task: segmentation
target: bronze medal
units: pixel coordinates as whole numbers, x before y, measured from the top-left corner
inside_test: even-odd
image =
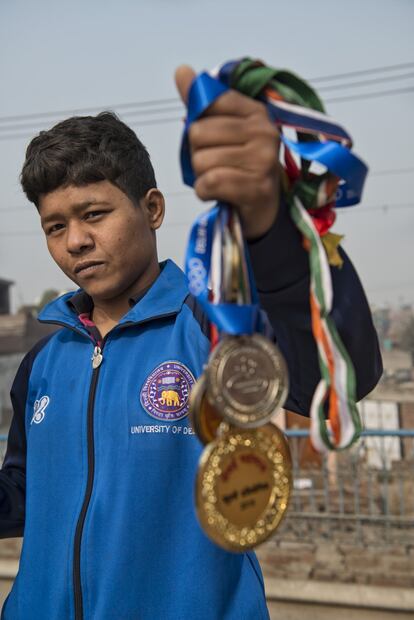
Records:
[[[219,427],[222,422],[222,418],[211,404],[206,397],[206,381],[204,373],[199,378],[196,384],[193,386],[190,397],[189,407],[190,420],[194,431],[201,442],[205,445],[212,441],[216,438]]]
[[[207,369],[207,386],[208,398],[219,414],[231,424],[245,428],[253,428],[269,422],[272,417],[283,405],[288,392],[288,375],[285,361],[278,348],[264,336],[257,333],[251,336],[234,336],[223,339],[212,352]]]
[[[201,456],[196,483],[196,508],[199,521],[207,535],[216,543],[227,550],[242,552],[263,542],[271,536],[280,523],[287,509],[292,484],[290,451],[283,433],[272,423],[257,429],[231,429],[208,445]]]

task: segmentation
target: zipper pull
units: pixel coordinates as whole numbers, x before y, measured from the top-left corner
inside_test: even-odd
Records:
[[[101,348],[99,346],[95,346],[91,360],[93,369],[97,369],[100,365],[102,363],[103,357]]]

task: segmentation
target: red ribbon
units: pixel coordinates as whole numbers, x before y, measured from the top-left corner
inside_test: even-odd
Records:
[[[322,236],[326,234],[334,223],[336,219],[336,214],[333,208],[335,203],[331,203],[320,208],[311,209],[307,209],[312,218],[314,224],[317,230],[319,235]]]

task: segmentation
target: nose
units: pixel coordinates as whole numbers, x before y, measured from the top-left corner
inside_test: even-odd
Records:
[[[83,224],[83,222],[72,221],[68,223],[66,240],[67,250],[70,254],[80,254],[85,251],[94,247],[94,241],[89,232]]]

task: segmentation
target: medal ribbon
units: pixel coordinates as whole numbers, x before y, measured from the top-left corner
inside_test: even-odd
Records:
[[[304,245],[309,253],[311,281],[310,300],[312,329],[317,345],[321,377],[311,403],[311,441],[318,451],[345,448],[358,438],[361,430],[360,418],[356,406],[356,381],[352,363],[330,315],[332,308],[332,284],[329,264],[326,252],[328,232],[335,219],[332,207],[343,207],[356,204],[360,201],[367,170],[366,165],[350,151],[353,141],[343,127],[325,115],[322,103],[313,89],[297,76],[289,72],[264,66],[261,62],[245,59],[226,63],[210,73],[202,73],[191,84],[188,101],[188,113],[181,148],[181,163],[184,182],[192,187],[195,179],[191,164],[188,134],[189,125],[202,115],[215,100],[231,88],[262,101],[266,106],[270,117],[278,126],[285,151],[285,170],[290,181],[290,187],[286,197],[290,206],[291,217],[303,235]],[[256,293],[253,305],[213,304],[209,301],[208,287],[214,231],[221,209],[229,208],[219,202],[211,211],[199,217],[192,228],[186,261],[186,269],[191,291],[200,301],[210,319],[221,329],[229,334],[252,333],[257,322],[258,310]],[[326,167],[327,172],[320,175],[311,174],[309,166],[314,161]],[[288,139],[283,133],[283,126],[296,129],[298,143]],[[301,168],[297,166],[291,151],[301,158]],[[325,411],[329,411],[330,431],[326,425]],[[254,282],[250,272],[250,285],[254,292]]]
[[[209,318],[217,327],[221,331],[230,335],[245,334],[251,334],[256,331],[259,319],[259,307],[254,282],[250,279],[246,286],[252,293],[245,298],[248,303],[227,303],[222,301],[223,295],[220,286],[222,278],[221,253],[223,228],[228,226],[228,220],[232,209],[223,203],[218,203],[215,207],[198,217],[192,227],[185,262],[186,273],[189,283],[189,290],[198,300]]]

